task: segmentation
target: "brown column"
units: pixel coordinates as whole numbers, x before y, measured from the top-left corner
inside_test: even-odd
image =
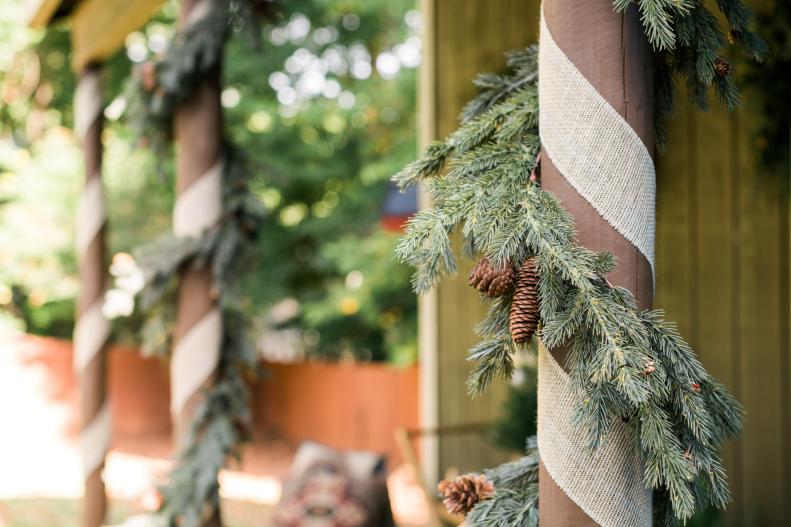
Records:
[[[547,25],[559,47],[593,86],[627,121],[638,134],[651,153],[653,149],[653,103],[651,85],[651,49],[643,33],[636,7],[632,4],[624,14],[614,13],[611,2],[603,0],[581,2],[572,0],[544,0],[543,7]],[[608,278],[615,285],[626,287],[636,296],[640,308],[649,308],[652,302],[653,286],[650,266],[644,256],[597,213],[595,209],[568,183],[553,165],[548,155],[544,151],[541,160],[541,180],[543,188],[557,195],[576,220],[579,243],[587,248],[612,252],[617,257],[617,267]],[[545,527],[583,527],[596,525],[554,482],[542,464],[539,473],[540,526]],[[551,350],[560,364],[565,364],[565,349]]]
[[[80,422],[83,442],[88,437],[101,437],[102,429],[106,428],[99,417],[107,399],[106,380],[106,356],[104,346],[106,338],[106,320],[97,326],[88,321],[101,307],[105,285],[105,263],[104,210],[100,193],[98,200],[82,198],[76,229],[78,239],[85,239],[77,246],[80,278],[80,290],[77,302],[77,316],[75,334],[75,371],[79,378],[80,400]],[[84,197],[91,194],[90,189],[101,189],[102,144],[101,139],[103,125],[101,95],[99,80],[100,66],[90,65],[80,72],[77,99],[75,105],[75,122],[83,122],[82,128],[76,130],[83,147],[86,180]],[[83,462],[91,471],[85,474],[82,524],[86,527],[103,526],[107,510],[107,501],[102,477],[104,450],[101,446],[102,442],[89,441],[90,447],[83,449]],[[79,361],[80,349],[87,350],[86,361]],[[97,230],[90,229],[91,225],[101,225]],[[95,218],[86,221],[82,218]],[[96,462],[88,461],[95,458]]]
[[[175,136],[178,148],[176,170],[177,198],[182,195],[214,166],[221,153],[221,136],[222,118],[220,100],[220,71],[218,69],[209,73],[201,80],[192,97],[179,107],[175,116]],[[178,292],[177,322],[175,332],[176,343],[215,306],[211,273],[207,268],[188,268],[183,270]],[[174,442],[177,448],[184,446],[197,408],[203,397],[201,388],[192,396],[174,419]],[[191,10],[198,4],[198,0],[182,0],[179,21],[183,26]],[[206,526],[220,525],[219,510],[207,514]],[[213,383],[213,379],[209,379],[202,388],[209,388]]]

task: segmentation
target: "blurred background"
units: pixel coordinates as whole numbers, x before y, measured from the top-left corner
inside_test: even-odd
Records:
[[[268,511],[279,500],[281,483],[300,440],[311,439],[340,448],[368,449],[387,455],[391,471],[389,484],[396,520],[407,525],[427,522],[426,503],[414,471],[395,442],[394,431],[419,428],[419,385],[417,361],[417,301],[410,288],[410,270],[392,259],[393,248],[404,223],[417,206],[417,194],[399,194],[388,178],[417,155],[417,71],[421,63],[423,17],[413,1],[369,0],[302,0],[285,2],[281,21],[264,29],[261,49],[253,52],[243,34],[233,36],[225,57],[222,98],[226,132],[257,173],[250,186],[267,210],[252,260],[257,270],[245,276],[243,307],[253,323],[256,348],[270,378],[253,386],[254,443],[246,449],[243,464],[223,472],[222,491],[228,525],[266,525]],[[0,4],[0,403],[0,419],[11,426],[0,438],[0,526],[77,526],[82,483],[77,449],[78,393],[70,364],[78,280],[73,221],[84,177],[81,149],[73,133],[73,96],[76,84],[68,24],[56,23],[44,30],[32,30],[19,23],[23,0]],[[166,473],[171,453],[167,365],[146,353],[162,339],[137,313],[134,295],[120,281],[106,294],[105,313],[113,319],[113,343],[110,355],[110,388],[115,417],[113,446],[105,473],[114,522],[159,505],[155,486]],[[108,247],[111,275],[122,275],[135,265],[133,250],[169,228],[174,194],[172,156],[159,156],[144,147],[125,115],[129,78],[134,68],[161,54],[174,34],[179,3],[167,0],[146,25],[127,36],[124,47],[105,63],[104,182],[109,214]],[[532,428],[531,419],[504,419],[497,431],[477,423],[460,434],[472,434],[507,451],[520,452]],[[528,390],[515,388],[510,410],[515,417],[534,407],[532,381]]]
[[[389,194],[388,177],[416,156],[416,70],[421,58],[420,15],[411,2],[333,2],[317,1],[287,3],[283,23],[267,29],[260,52],[252,52],[240,34],[227,51],[222,98],[228,134],[250,159],[258,174],[253,190],[268,209],[256,261],[267,273],[255,273],[246,287],[249,312],[257,319],[263,353],[282,360],[313,358],[384,362],[407,365],[416,361],[415,300],[408,288],[409,269],[392,262],[391,251],[402,222],[416,205],[415,197]],[[36,334],[70,337],[77,283],[72,220],[83,177],[80,150],[71,133],[75,76],[71,67],[69,33],[64,26],[33,32],[19,24],[18,2],[5,2],[2,8],[3,127],[2,162],[5,205],[0,230],[3,244],[0,298],[7,307],[2,324]],[[174,198],[172,160],[155,156],[135,143],[135,136],[121,117],[127,103],[123,92],[132,67],[162,52],[173,34],[177,4],[168,1],[143,29],[127,36],[125,49],[106,64],[107,124],[104,132],[106,185],[110,225],[109,252],[117,263],[168,227]],[[132,306],[119,294],[111,298],[119,332],[131,343],[138,332],[129,316]]]

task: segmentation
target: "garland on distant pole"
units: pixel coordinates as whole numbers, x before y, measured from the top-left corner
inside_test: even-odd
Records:
[[[210,270],[217,309],[212,311],[209,331],[219,347],[210,368],[213,381],[204,394],[168,482],[162,489],[163,501],[160,514],[168,526],[193,527],[203,524],[219,504],[218,474],[230,456],[238,457],[250,425],[249,396],[246,375],[257,373],[257,359],[253,345],[246,337],[247,323],[239,305],[239,277],[247,249],[251,247],[263,218],[262,206],[249,190],[248,181],[252,175],[238,152],[230,144],[224,144],[221,157],[207,173],[179,197],[174,212],[174,232],[138,250],[138,261],[145,277],[145,286],[140,295],[140,310],[148,316],[143,330],[144,348],[165,355],[171,347],[174,322],[173,301],[179,275],[184,269],[201,268]],[[266,0],[232,0],[228,2],[207,0],[197,4],[165,53],[154,62],[144,64],[136,73],[131,93],[132,101],[128,112],[145,143],[161,156],[167,151],[172,140],[172,124],[176,107],[191,96],[201,77],[218,66],[233,23],[244,22],[253,14],[258,18],[273,16],[277,3]],[[172,357],[172,368],[177,370],[172,403],[174,412],[179,411],[203,379],[182,377],[194,364],[180,368],[181,358],[191,352],[184,346],[194,340],[194,329],[179,342]],[[195,205],[219,199],[222,206],[213,214],[195,214]]]
[[[464,108],[462,126],[444,140],[430,144],[423,156],[394,177],[402,187],[422,182],[433,203],[411,220],[397,250],[398,259],[415,266],[414,290],[424,293],[457,269],[449,235],[457,230],[462,234],[464,255],[485,258],[492,271],[504,273],[500,278],[477,266],[470,281],[492,302],[487,316],[475,329],[483,340],[471,349],[469,359],[478,363],[468,382],[471,394],[482,392],[496,375],[511,378],[515,358],[532,327],[532,312],[539,311],[541,323],[537,336],[549,350],[564,344],[572,345],[567,361],[573,406],[573,424],[583,432],[586,448],[596,451],[606,447],[616,425],[625,428],[632,439],[628,446],[643,463],[642,481],[653,491],[654,519],[659,526],[689,519],[696,510],[709,504],[721,508],[731,499],[719,453],[723,441],[740,433],[743,410],[724,387],[704,369],[689,346],[658,311],[639,311],[629,290],[612,286],[605,277],[616,265],[610,253],[594,252],[576,245],[574,221],[555,196],[542,189],[535,173],[539,149],[537,69],[537,46],[509,56],[510,75],[483,75],[475,81],[482,93]],[[686,76],[694,102],[705,108],[707,88],[711,86],[729,109],[738,103],[738,95],[729,76],[730,68],[719,53],[725,40],[714,16],[699,1],[643,0],[638,3],[646,33],[655,50],[658,141],[663,141],[661,125],[672,110],[673,74]],[[537,452],[531,449],[527,458],[485,472],[495,489],[479,499],[458,497],[460,490],[488,488],[484,484],[443,485],[453,503],[474,503],[466,522],[472,525],[538,525]],[[737,0],[722,0],[719,5],[751,59],[759,58],[764,48],[760,39],[748,31],[749,11]],[[523,280],[513,280],[513,270],[526,266]],[[537,282],[539,298],[526,290]],[[626,9],[629,0],[615,2],[616,9]]]

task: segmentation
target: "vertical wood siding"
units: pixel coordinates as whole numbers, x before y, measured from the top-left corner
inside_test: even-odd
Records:
[[[534,43],[537,37],[538,3],[519,0],[424,0],[423,9],[431,11],[426,18],[432,22],[426,37],[434,43],[427,48],[431,56],[425,57],[427,73],[434,80],[428,88],[424,85],[422,102],[424,141],[444,137],[457,127],[459,114],[463,106],[475,93],[471,80],[480,72],[502,70],[505,62],[504,52]],[[505,392],[504,382],[494,382],[487,395],[472,400],[466,393],[466,380],[472,365],[466,361],[467,349],[477,341],[472,329],[485,314],[485,309],[476,292],[467,285],[467,275],[471,267],[469,261],[460,261],[458,277],[442,284],[437,293],[437,340],[438,358],[436,382],[438,392],[437,425],[442,426],[475,423],[489,423],[495,419]],[[473,434],[442,438],[439,442],[439,476],[443,475],[446,469],[454,467],[462,471],[475,470],[493,465],[503,460],[503,454],[495,451],[486,440]]]
[[[775,174],[765,173],[756,165],[753,128],[756,123],[754,103],[759,94],[746,92],[744,108],[729,115],[717,107],[703,114],[684,104],[669,128],[670,143],[666,154],[658,156],[657,251],[657,282],[656,307],[665,309],[670,320],[675,320],[708,369],[729,387],[745,406],[746,420],[742,440],[729,443],[725,453],[734,499],[728,515],[730,525],[780,525],[791,516],[791,483],[789,421],[789,326],[788,202],[785,188]]]

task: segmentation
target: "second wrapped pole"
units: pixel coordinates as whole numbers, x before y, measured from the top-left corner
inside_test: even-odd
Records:
[[[173,229],[176,236],[198,237],[207,230],[216,226],[222,215],[222,114],[220,100],[220,70],[219,66],[205,74],[191,96],[178,107],[175,116],[175,136],[178,147],[176,170],[177,197],[173,215]],[[186,446],[197,410],[205,397],[205,390],[214,384],[220,357],[223,331],[221,314],[216,301],[216,290],[211,271],[208,266],[187,268],[182,271],[178,294],[177,321],[175,332],[175,345],[171,360],[171,410],[174,426],[174,440],[177,450]],[[213,0],[182,0],[179,22],[183,30],[208,15],[213,6]],[[204,510],[202,526],[220,526],[219,509],[211,507]]]

